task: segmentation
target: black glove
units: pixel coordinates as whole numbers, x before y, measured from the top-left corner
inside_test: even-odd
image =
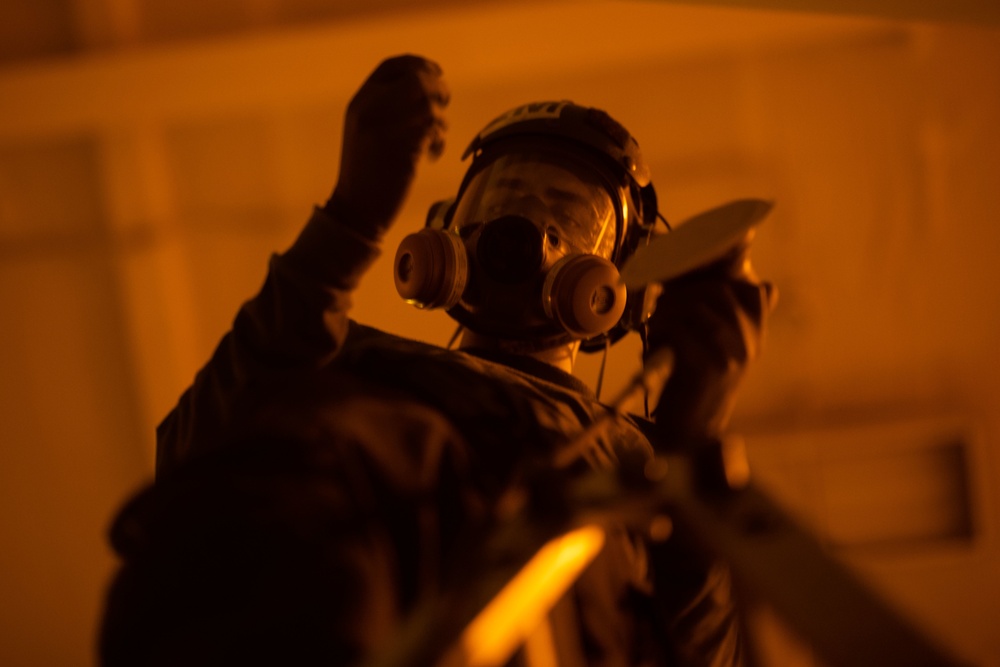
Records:
[[[404,55],[384,60],[367,79],[352,99],[346,113],[340,169],[337,185],[325,207],[335,218],[374,240],[380,238],[390,226],[403,204],[414,178],[418,162],[425,153],[435,160],[443,152],[445,128],[444,110],[449,101],[449,93],[442,77],[442,70],[436,63],[416,55]]]
[[[673,371],[665,385],[652,415],[658,426],[678,437],[698,438],[719,436],[728,422],[740,383],[750,362],[758,355],[768,315],[776,303],[777,293],[769,283],[758,281],[749,263],[750,234],[720,260],[665,283],[654,313],[648,323],[647,356],[664,347],[670,347],[675,355]]]

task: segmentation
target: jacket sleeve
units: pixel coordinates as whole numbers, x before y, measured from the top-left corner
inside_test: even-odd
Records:
[[[160,477],[190,456],[221,444],[235,422],[239,420],[240,397],[247,389],[268,379],[316,371],[330,362],[342,347],[348,331],[351,295],[363,274],[380,254],[378,242],[357,232],[324,209],[315,208],[311,218],[291,247],[285,253],[272,256],[265,281],[259,293],[241,307],[230,330],[222,339],[208,362],[198,373],[175,407],[157,428],[156,474]]]
[[[659,630],[666,664],[688,667],[740,667],[748,663],[745,627],[739,615],[747,613],[737,606],[731,571],[725,563],[711,558],[685,544],[683,540],[672,537],[665,542],[652,545],[650,557],[655,583],[655,596],[659,613],[660,625]]]

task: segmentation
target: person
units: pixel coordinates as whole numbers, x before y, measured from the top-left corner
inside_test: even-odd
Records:
[[[505,114],[483,129],[465,154],[472,162],[455,198],[433,207],[427,228],[404,238],[393,265],[399,294],[421,308],[445,308],[463,327],[458,349],[433,346],[380,331],[349,319],[351,297],[407,196],[421,159],[442,155],[449,93],[438,65],[409,54],[384,60],[367,79],[348,105],[337,185],[286,252],[273,256],[261,291],[243,305],[212,357],[158,429],[157,480],[126,504],[111,527],[111,543],[123,561],[109,588],[101,629],[101,665],[356,664],[390,647],[419,606],[456,583],[470,552],[483,542],[515,490],[528,487],[574,439],[609,410],[571,371],[579,349],[604,349],[630,330],[642,333],[648,355],[668,346],[676,360],[652,415],[659,431],[694,440],[722,433],[737,386],[758,348],[772,297],[750,270],[744,243],[718,262],[673,280],[661,290],[629,292],[619,285],[617,270],[655,231],[658,207],[636,140],[605,112],[567,102],[528,104]],[[607,545],[551,613],[560,664],[736,665],[742,661],[741,637],[724,566],[677,538],[654,544],[632,528],[609,529]],[[637,418],[618,417],[566,466],[570,473],[650,458],[656,450]]]

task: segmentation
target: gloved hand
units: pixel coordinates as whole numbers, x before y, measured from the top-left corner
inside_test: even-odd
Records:
[[[449,101],[449,93],[437,64],[420,56],[404,55],[384,60],[366,80],[350,102],[346,114],[338,182],[325,208],[339,221],[376,240],[389,228],[404,202],[414,178],[418,162],[425,153],[433,160],[440,156],[444,148],[445,119],[444,110]]]
[[[648,323],[648,355],[665,346],[675,351],[674,366],[652,415],[658,426],[680,438],[718,437],[726,427],[735,401],[737,390],[750,362],[758,355],[767,319],[777,300],[777,293],[769,283],[758,281],[748,260],[751,234],[721,259],[665,283],[654,313]]]

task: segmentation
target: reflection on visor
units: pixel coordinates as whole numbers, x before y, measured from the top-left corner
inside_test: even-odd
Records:
[[[461,233],[463,227],[482,224],[504,216],[517,216],[527,218],[540,227],[551,249],[561,254],[584,253],[610,258],[615,244],[616,214],[613,199],[597,177],[591,175],[570,160],[539,153],[506,155],[496,160],[474,175],[457,206],[452,225]]]

